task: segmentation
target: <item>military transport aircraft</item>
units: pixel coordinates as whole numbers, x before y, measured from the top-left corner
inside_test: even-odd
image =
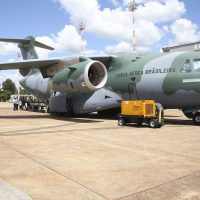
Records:
[[[37,41],[31,35],[24,39],[0,39],[3,42],[11,42],[18,43],[18,46],[21,50],[24,61],[8,63],[0,63],[0,70],[13,69],[18,69],[24,78],[19,82],[23,87],[31,91],[34,95],[49,99],[49,112],[59,112],[79,114],[93,112],[101,112],[112,109],[119,108],[122,99],[130,100],[133,99],[152,99],[162,104],[165,109],[181,109],[186,116],[193,119],[194,124],[200,125],[200,52],[196,51],[182,51],[163,53],[139,53],[135,52],[127,53],[120,53],[111,55],[87,57],[85,56],[65,58],[39,59],[34,48],[35,46],[51,50],[54,49]]]

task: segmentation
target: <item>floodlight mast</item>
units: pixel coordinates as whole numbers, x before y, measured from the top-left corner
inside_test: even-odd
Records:
[[[80,48],[81,52],[81,55],[83,55],[84,51],[83,41],[84,37],[83,39],[83,33],[86,27],[86,25],[82,22],[81,21],[79,28],[79,29],[81,36],[81,50]]]
[[[128,5],[130,13],[131,11],[133,15],[132,16],[132,26],[133,40],[133,51],[136,51],[136,38],[135,23],[135,10],[137,9],[136,2],[135,0],[132,0]]]

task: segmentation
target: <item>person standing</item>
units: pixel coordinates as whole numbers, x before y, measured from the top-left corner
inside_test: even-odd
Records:
[[[13,109],[14,111],[18,110],[18,99],[15,97],[14,96],[13,103]]]
[[[23,106],[22,101],[20,98],[18,106],[19,108],[19,110],[23,110],[23,108],[22,104]]]

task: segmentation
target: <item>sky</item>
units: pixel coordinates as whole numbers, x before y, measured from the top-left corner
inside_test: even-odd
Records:
[[[75,55],[80,55],[80,42],[81,38],[79,28],[81,21],[85,24],[86,28],[83,34],[84,40],[84,54],[88,55],[95,54],[105,54],[128,51],[132,51],[132,13],[128,11],[128,3],[132,0],[38,0],[7,0],[1,2],[0,11],[0,38],[24,38],[29,35],[33,35],[37,40],[55,48],[54,52],[37,48],[37,51],[40,58],[44,59],[52,57],[65,57]],[[152,51],[157,52],[163,47],[193,42],[200,41],[200,17],[199,13],[200,5],[200,0],[136,0],[137,5],[137,9],[135,13],[136,27],[136,43],[137,51]],[[19,50],[16,44],[0,43],[0,62],[10,62],[23,59],[19,55]],[[0,71],[0,84],[7,78],[11,78],[16,81],[20,78],[17,70],[12,71]]]

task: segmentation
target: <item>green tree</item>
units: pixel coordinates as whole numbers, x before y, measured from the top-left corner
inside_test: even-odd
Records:
[[[31,93],[27,90],[23,88],[20,88],[20,94],[23,95],[30,95]]]
[[[17,90],[14,82],[10,79],[6,79],[2,84],[2,87],[3,91],[8,91],[12,94],[16,94],[15,93]]]
[[[4,102],[10,99],[11,93],[10,91],[5,91],[1,90],[0,93],[0,101],[2,102],[3,101]]]

